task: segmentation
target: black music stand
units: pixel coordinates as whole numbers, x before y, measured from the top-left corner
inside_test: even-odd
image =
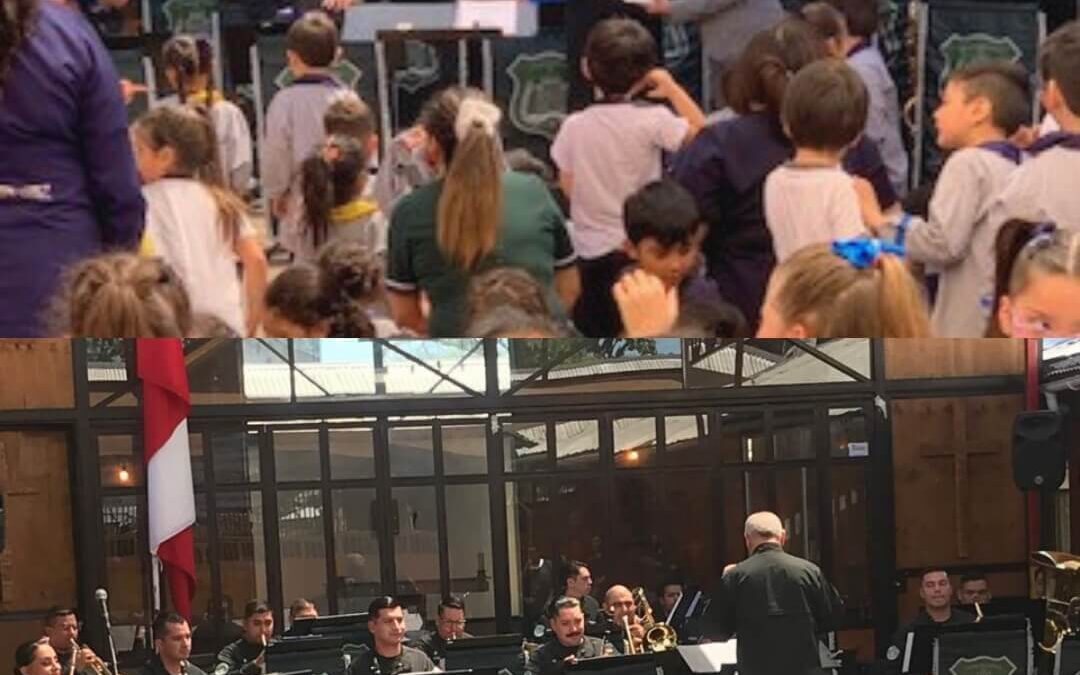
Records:
[[[450,669],[504,669],[516,675],[520,675],[524,669],[522,654],[523,637],[517,634],[505,634],[501,635],[463,638],[447,642],[445,653],[445,668]]]
[[[973,664],[983,660],[991,662],[999,661],[1011,664],[1015,675],[1034,675],[1034,646],[1027,617],[1003,616],[999,617],[986,617],[976,623],[940,627],[938,635],[934,642],[933,657],[934,673],[946,673],[955,672],[955,666],[962,662]]]
[[[582,660],[566,667],[565,671],[567,675],[657,675],[658,662],[655,654],[636,654],[634,655],[608,656]]]
[[[344,638],[338,637],[303,636],[283,638],[269,644],[266,649],[266,672],[287,673],[306,670],[315,675],[342,675],[346,671],[343,652]]]
[[[411,81],[415,68],[408,68],[410,49],[436,48],[456,45],[457,76],[452,82],[464,87],[477,82],[471,66],[470,55],[478,48],[481,54],[479,77],[481,88],[491,96],[494,88],[493,59],[490,40],[502,36],[501,30],[473,29],[447,29],[431,30],[380,30],[376,32],[375,52],[379,92],[381,137],[384,155],[388,154],[393,137],[412,124],[423,100],[450,83],[447,79],[437,76],[433,82]],[[416,99],[412,107],[404,105],[402,92]],[[437,60],[431,68],[438,68]],[[439,70],[436,75],[446,75]]]

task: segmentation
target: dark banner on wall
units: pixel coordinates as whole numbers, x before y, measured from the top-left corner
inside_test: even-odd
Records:
[[[980,60],[1002,60],[1019,63],[1027,69],[1033,83],[1037,62],[1037,52],[1041,34],[1038,8],[1035,4],[934,0],[929,6],[925,61],[922,65],[925,87],[922,109],[923,120],[922,133],[923,154],[922,175],[923,182],[937,175],[943,160],[936,143],[936,131],[931,119],[940,101],[940,92],[952,69]]]

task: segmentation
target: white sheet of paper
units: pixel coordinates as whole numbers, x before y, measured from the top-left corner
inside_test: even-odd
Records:
[[[454,28],[459,30],[480,29],[499,29],[506,35],[517,35],[518,7],[518,0],[459,0],[456,5],[455,20]]]
[[[737,663],[737,639],[731,639],[724,642],[715,642],[701,645],[683,646],[677,646],[678,651],[693,673],[718,673],[724,665],[733,665]]]

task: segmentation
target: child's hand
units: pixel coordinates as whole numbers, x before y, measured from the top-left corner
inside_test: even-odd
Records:
[[[1008,140],[1021,149],[1025,149],[1032,145],[1039,137],[1039,129],[1034,126],[1026,125],[1018,128],[1016,132]]]
[[[865,225],[870,229],[875,232],[886,224],[886,219],[878,201],[872,184],[864,178],[852,176],[852,182],[859,202],[860,210]]]
[[[624,328],[624,334],[628,337],[654,337],[668,335],[678,319],[679,305],[677,287],[668,289],[660,279],[640,269],[638,269],[622,276],[612,289],[613,296],[619,309]]]
[[[642,93],[649,98],[660,100],[669,99],[677,85],[669,72],[662,68],[654,68],[645,75],[632,89],[630,93],[630,98]]]

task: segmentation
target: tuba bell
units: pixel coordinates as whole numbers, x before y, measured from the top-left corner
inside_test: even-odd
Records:
[[[1043,637],[1039,644],[1046,652],[1057,653],[1065,637],[1080,634],[1080,556],[1060,552],[1038,551],[1030,556],[1030,585],[1032,598],[1046,601],[1046,614]]]
[[[665,623],[656,621],[650,604],[647,599],[645,591],[641,586],[632,590],[635,603],[637,616],[645,632],[643,643],[643,649],[654,653],[666,651],[673,649],[677,646],[678,640],[676,631],[670,626]]]

